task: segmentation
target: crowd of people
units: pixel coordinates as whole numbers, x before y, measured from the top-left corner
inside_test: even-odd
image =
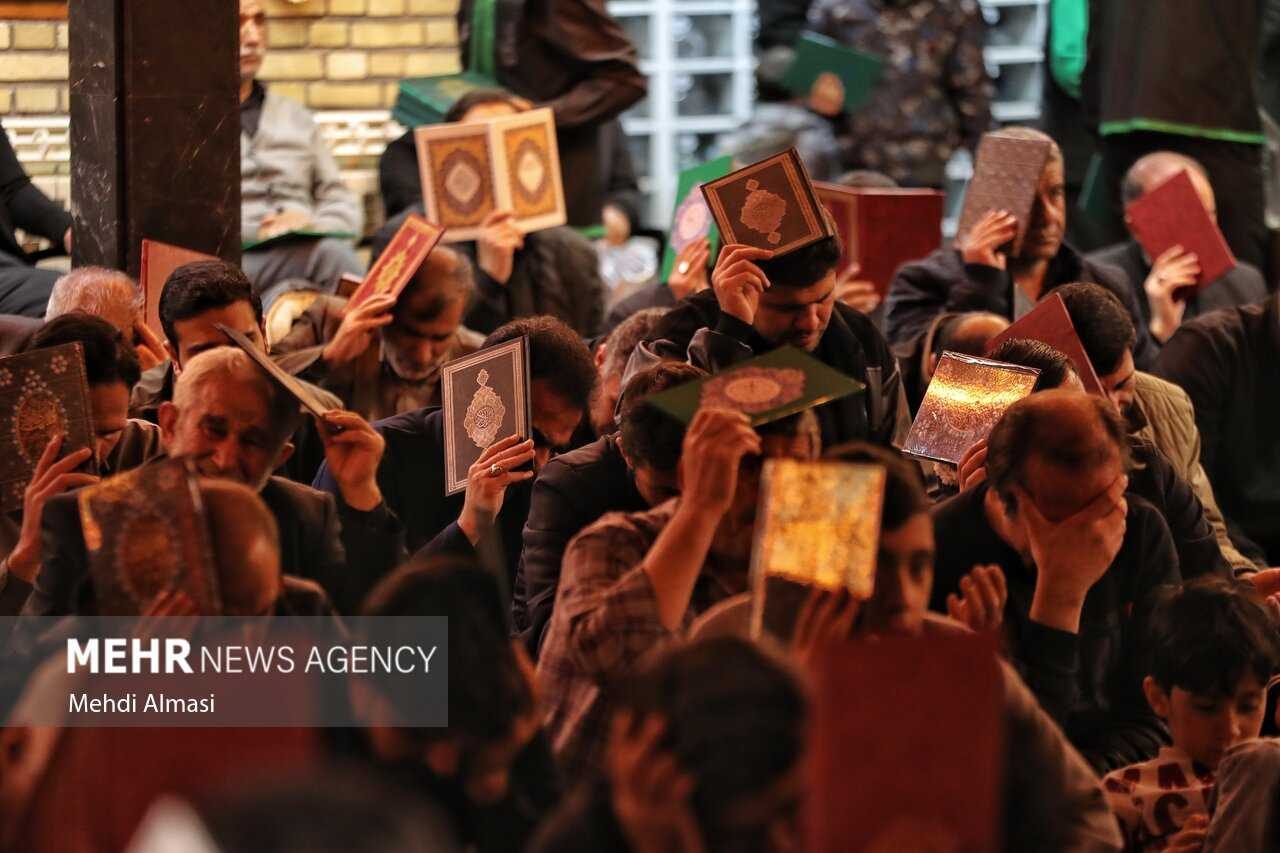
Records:
[[[240,0],[243,221],[244,262],[198,261],[175,268],[158,294],[160,335],[146,325],[139,285],[123,272],[82,266],[60,275],[23,263],[13,225],[71,246],[70,219],[29,184],[9,149],[0,147],[0,355],[82,345],[93,445],[64,455],[61,432],[48,439],[16,512],[0,518],[0,615],[16,618],[10,651],[40,649],[45,620],[102,612],[88,562],[80,489],[170,458],[192,460],[209,525],[224,615],[447,616],[449,725],[432,729],[396,724],[397,709],[352,699],[354,725],[335,730],[48,728],[13,713],[0,733],[0,849],[154,850],[786,851],[804,849],[814,791],[804,775],[814,750],[847,750],[813,737],[814,687],[825,677],[820,650],[908,638],[941,645],[971,633],[991,637],[999,658],[998,837],[1003,850],[1257,851],[1280,848],[1280,589],[1280,302],[1260,251],[1188,297],[1199,260],[1180,246],[1151,258],[1134,235],[1088,253],[1072,246],[1068,155],[1042,130],[1006,127],[1005,134],[1050,144],[1025,236],[1013,253],[1016,217],[994,209],[964,235],[899,268],[884,298],[842,263],[838,236],[785,253],[697,240],[682,251],[669,279],[625,295],[608,293],[593,245],[571,226],[522,233],[506,210],[489,217],[476,241],[439,244],[399,293],[348,306],[339,283],[366,270],[357,242],[370,235],[375,258],[407,216],[424,210],[411,133],[388,146],[380,174],[387,223],[372,234],[307,111],[258,80],[268,25],[259,0]],[[598,1],[582,0],[554,19],[485,19],[484,3],[460,9],[464,53],[502,84],[460,98],[446,120],[472,123],[549,104],[558,122],[570,226],[601,221],[628,235],[641,223],[635,182],[616,117],[645,93],[634,49]],[[803,25],[860,49],[917,42],[929,62],[890,61],[881,95],[857,116],[811,116],[850,186],[938,186],[953,150],[973,146],[992,121],[976,4],[909,0],[818,0]],[[885,480],[871,597],[812,589],[778,625],[753,631],[751,565],[766,460],[835,460],[879,467]],[[1104,149],[1126,203],[1186,171],[1210,219],[1229,206],[1228,241],[1256,238],[1221,160],[1251,139],[1159,146],[1176,128],[1117,124],[1122,108],[1159,112],[1159,104],[1124,101],[1093,68],[1084,93],[1105,103]],[[1036,384],[957,465],[916,460],[900,451],[943,352],[982,356],[1039,370]],[[499,436],[470,468],[465,491],[447,496],[443,364],[521,337],[527,342],[530,437]],[[761,425],[734,408],[702,407],[686,426],[650,403],[654,394],[704,379],[783,346],[795,347],[863,388]],[[993,340],[1048,296],[1060,296],[1101,391],[1087,394],[1078,363],[1038,339]],[[290,374],[327,410],[313,416],[221,330],[228,327]],[[762,117],[808,109],[761,65]],[[800,30],[795,9],[769,5],[764,59]],[[1087,19],[1116,43],[1142,15],[1135,2]],[[184,593],[164,593],[143,615],[208,616]],[[948,695],[934,695],[938,715],[967,719]],[[16,687],[18,709],[42,688],[35,678]],[[1119,48],[1090,42],[1101,68]]]

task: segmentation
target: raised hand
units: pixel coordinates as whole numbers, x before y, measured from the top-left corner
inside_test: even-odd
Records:
[[[723,247],[712,274],[711,283],[722,311],[748,324],[753,324],[760,296],[770,285],[768,279],[755,262],[772,256],[771,251],[739,244],[734,244]]]
[[[140,367],[144,371],[164,362],[169,358],[162,341],[142,319],[135,319],[133,326],[135,344],[134,348],[139,360]]]
[[[41,540],[41,524],[44,507],[49,499],[70,490],[97,483],[100,479],[94,475],[76,472],[77,468],[90,459],[93,450],[82,448],[55,462],[65,435],[59,434],[51,438],[38,462],[24,493],[21,528],[18,541],[10,553],[8,560],[9,570],[16,578],[31,583],[39,569],[42,555]]]
[[[491,279],[500,284],[505,285],[511,277],[514,266],[514,253],[524,246],[524,235],[515,224],[514,215],[511,211],[494,211],[481,224],[481,233],[477,241],[477,264]]]
[[[1059,522],[1048,522],[1022,487],[1016,487],[1019,515],[1022,519],[1037,572],[1037,581],[1030,614],[1032,619],[1046,625],[1074,633],[1078,631],[1080,613],[1086,594],[1105,574],[1122,545],[1126,527],[1127,504],[1124,495],[1129,479],[1122,474],[1105,490],[1073,515]]]
[[[699,513],[718,522],[731,506],[735,494],[739,466],[744,456],[761,454],[761,441],[745,414],[728,409],[704,408],[696,413],[686,433],[680,461],[682,486],[681,510]]]
[[[814,588],[807,598],[798,615],[791,643],[792,654],[800,665],[807,668],[812,666],[817,652],[824,644],[849,639],[863,604],[846,590],[831,591]]]
[[[1161,342],[1166,341],[1179,326],[1185,313],[1186,301],[1174,298],[1179,290],[1195,284],[1200,274],[1200,268],[1197,256],[1193,253],[1185,251],[1181,245],[1175,245],[1156,258],[1144,283],[1144,287],[1151,310],[1150,332]]]
[[[320,419],[319,432],[324,446],[326,462],[346,504],[357,510],[368,511],[377,507],[383,499],[375,476],[385,448],[385,440],[364,418],[353,412],[342,410],[330,410]]]
[[[703,853],[705,847],[689,801],[695,786],[695,780],[680,769],[674,757],[660,747],[665,726],[661,718],[654,714],[639,720],[631,711],[617,712],[611,721],[605,758],[612,808],[633,853]]]
[[[457,523],[474,545],[492,525],[501,509],[507,486],[533,478],[534,470],[520,471],[513,470],[531,461],[535,454],[533,439],[521,441],[518,435],[512,435],[492,443],[470,467],[463,509]]]
[[[388,294],[379,294],[369,298],[357,306],[347,308],[338,329],[333,338],[322,350],[322,357],[329,366],[334,367],[354,361],[366,351],[372,342],[374,331],[393,322],[392,310],[397,298]]]
[[[843,272],[837,280],[835,287],[835,299],[865,314],[870,314],[879,306],[882,300],[879,292],[873,282],[856,278],[861,272],[860,264],[854,263]]]
[[[988,211],[966,234],[958,237],[957,246],[965,264],[978,264],[1003,269],[1007,267],[1007,257],[999,248],[1015,238],[1018,225],[1017,218],[1006,210]]]
[[[1004,610],[1007,599],[1007,584],[1003,573],[998,565],[978,565],[960,580],[960,594],[950,593],[947,598],[948,615],[977,632],[991,631],[999,628],[1003,621]]]
[[[710,240],[703,238],[686,245],[677,255],[675,264],[667,282],[668,287],[677,301],[705,289],[709,286],[706,266],[710,253]]]
[[[958,465],[957,474],[957,480],[960,491],[966,491],[979,485],[987,479],[985,464],[987,456],[987,439],[982,439],[969,448],[961,458]]]

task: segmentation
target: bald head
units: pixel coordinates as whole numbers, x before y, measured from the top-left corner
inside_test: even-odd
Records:
[[[231,616],[265,615],[270,612],[281,592],[281,575],[278,531],[274,517],[260,497],[247,486],[226,479],[202,478],[199,485],[210,529],[224,614]]]
[[[1112,406],[1101,398],[1073,390],[1059,389],[1034,394],[1015,403],[1005,412],[988,438],[987,474],[992,487],[1010,509],[1016,509],[1016,488],[1023,488],[1047,518],[1056,521],[1072,515],[1103,491],[1128,468],[1129,446],[1123,422]]]
[[[1161,151],[1149,154],[1137,160],[1126,174],[1122,186],[1123,201],[1127,205],[1184,171],[1188,174],[1204,207],[1216,221],[1216,200],[1207,173],[1202,165],[1193,158],[1173,152]]]

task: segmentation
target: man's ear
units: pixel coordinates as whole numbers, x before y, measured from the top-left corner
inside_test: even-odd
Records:
[[[176,375],[181,372],[181,365],[178,358],[178,349],[166,338],[164,342],[164,348],[169,358],[175,374]]]
[[[286,441],[279,451],[272,467],[273,471],[277,470],[287,462],[292,456],[295,450],[295,445],[290,441]]]
[[[607,339],[600,342],[596,347],[594,353],[594,364],[598,373],[602,368],[606,359],[607,347]]]
[[[258,323],[259,339],[262,344],[262,351],[264,354],[268,354],[269,348],[265,325],[265,313],[264,316]]]
[[[161,431],[162,443],[167,447],[171,444],[175,436],[176,425],[180,411],[175,404],[170,401],[166,401],[161,403],[157,411],[157,422]]]
[[[457,774],[461,760],[461,751],[460,747],[454,738],[448,737],[432,742],[424,749],[423,758],[427,766],[438,776],[444,778],[451,778]]]
[[[1153,712],[1162,719],[1167,720],[1170,713],[1170,696],[1156,681],[1153,677],[1148,675],[1144,679],[1142,683],[1143,691]]]

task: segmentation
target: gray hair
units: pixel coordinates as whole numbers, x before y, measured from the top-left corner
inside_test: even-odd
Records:
[[[75,269],[59,278],[54,284],[46,309],[45,320],[49,321],[73,311],[81,311],[103,319],[120,329],[127,339],[132,339],[133,323],[143,307],[143,294],[137,284],[125,273],[97,266],[88,266]]]
[[[221,346],[199,353],[187,360],[175,381],[173,392],[173,404],[181,411],[190,409],[204,396],[206,387],[210,381],[217,379],[248,384],[260,393],[267,405],[269,419],[268,430],[277,446],[282,445],[296,430],[300,416],[298,403],[290,394],[280,387],[242,350],[231,346]]]

